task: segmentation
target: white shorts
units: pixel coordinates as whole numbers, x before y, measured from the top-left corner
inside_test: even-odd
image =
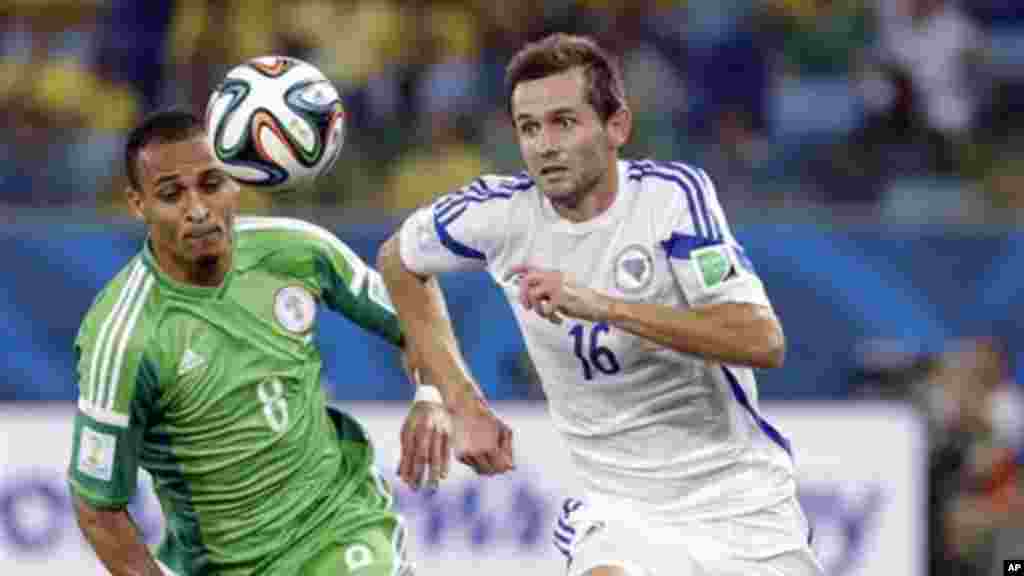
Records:
[[[756,512],[720,520],[674,525],[651,521],[585,504],[577,500],[567,500],[555,526],[554,545],[568,557],[568,576],[581,576],[597,566],[616,566],[624,568],[630,576],[823,576],[823,570],[808,542],[808,525],[796,499],[792,499]]]

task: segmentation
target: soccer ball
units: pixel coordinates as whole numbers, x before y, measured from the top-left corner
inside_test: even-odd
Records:
[[[280,192],[304,188],[333,166],[343,146],[345,114],[338,92],[321,71],[309,63],[293,58],[277,56],[266,56],[250,60],[230,70],[209,99],[205,118],[208,139],[214,154],[233,178],[246,185],[270,192]]]

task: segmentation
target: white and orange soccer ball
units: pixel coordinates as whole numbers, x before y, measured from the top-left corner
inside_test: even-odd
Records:
[[[313,65],[298,59],[279,56],[265,56],[250,60],[231,69],[209,98],[205,119],[208,139],[215,155],[233,178],[246,185],[270,192],[280,192],[306,188],[320,175],[330,170],[338,158],[344,142],[345,112],[338,91],[322,72]]]

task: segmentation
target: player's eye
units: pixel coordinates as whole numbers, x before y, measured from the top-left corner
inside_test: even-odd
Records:
[[[574,118],[566,116],[562,116],[555,119],[555,124],[559,127],[564,129],[568,129],[576,124],[576,120]]]
[[[224,177],[217,175],[219,176],[213,176],[207,177],[204,181],[204,188],[208,190],[215,191],[224,183]]]
[[[176,202],[180,195],[180,188],[176,185],[167,185],[157,189],[157,197],[162,201],[168,203]]]
[[[521,134],[528,136],[535,135],[540,126],[535,122],[527,122],[522,124],[521,124],[519,129]]]

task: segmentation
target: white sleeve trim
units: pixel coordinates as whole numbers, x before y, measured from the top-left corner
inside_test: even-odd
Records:
[[[422,209],[410,215],[402,224],[399,231],[399,253],[402,264],[408,270],[418,274],[426,273],[420,267],[416,266],[418,253],[417,248],[419,239],[417,237],[420,224],[414,220],[423,218],[424,211]]]
[[[130,425],[130,416],[126,414],[122,414],[100,408],[92,404],[81,396],[78,401],[78,407],[81,412],[90,418],[97,422],[121,428],[128,428]]]
[[[179,576],[179,574],[173,571],[164,564],[158,559],[154,558],[157,565],[163,574],[167,576]]]

